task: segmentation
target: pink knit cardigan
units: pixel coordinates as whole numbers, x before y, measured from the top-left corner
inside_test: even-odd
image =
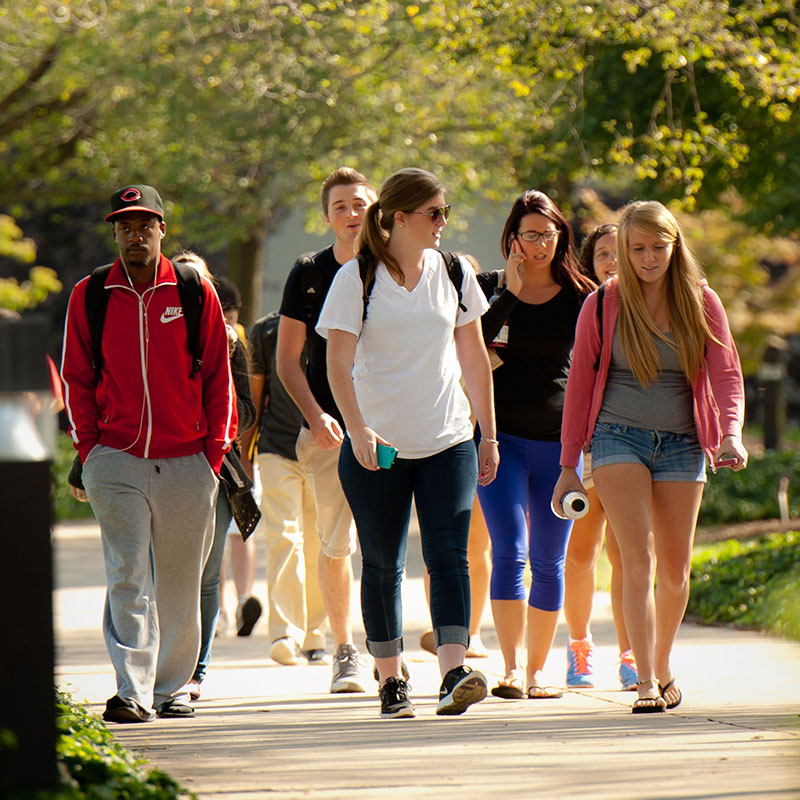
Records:
[[[561,466],[576,467],[581,451],[589,445],[601,407],[612,353],[613,338],[619,311],[618,281],[612,277],[606,285],[603,308],[603,331],[602,347],[596,310],[598,296],[596,291],[586,298],[577,322],[576,335],[563,412],[561,439]],[[693,411],[699,441],[713,470],[714,456],[725,435],[741,436],[744,414],[744,388],[740,362],[724,308],[718,296],[704,281],[703,286],[706,314],[711,330],[720,343],[711,340],[707,342],[705,364],[692,379]],[[594,369],[599,351],[600,357],[598,369]]]

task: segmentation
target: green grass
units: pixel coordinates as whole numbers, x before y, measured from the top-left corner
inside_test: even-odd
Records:
[[[731,540],[697,548],[693,559],[689,605],[687,613],[707,623],[729,624],[768,631],[800,641],[800,532],[769,534],[750,541]]]

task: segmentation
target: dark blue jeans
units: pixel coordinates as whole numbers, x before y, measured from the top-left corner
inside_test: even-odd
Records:
[[[406,560],[408,532],[412,497],[415,502],[420,525],[423,555],[431,581],[431,611],[436,644],[457,643],[467,646],[469,641],[470,595],[467,555],[467,544],[470,515],[477,484],[478,468],[475,446],[472,440],[451,447],[430,457],[419,459],[397,459],[391,469],[374,471],[364,469],[353,455],[351,441],[347,437],[340,450],[339,476],[356,524],[362,555],[361,601],[368,650],[374,657],[392,657],[402,652],[402,619],[401,586]]]
[[[213,641],[220,609],[220,583],[221,571],[228,531],[232,518],[232,510],[224,488],[220,485],[217,501],[213,543],[202,574],[200,596],[201,620],[201,645],[196,668],[192,678],[199,683],[203,681],[210,661]]]

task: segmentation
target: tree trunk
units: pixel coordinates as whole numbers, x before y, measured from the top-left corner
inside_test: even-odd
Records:
[[[242,297],[242,307],[240,311],[240,322],[246,327],[250,325],[260,312],[262,272],[262,258],[264,242],[264,237],[260,236],[237,240],[232,240],[229,244],[228,276],[240,290]]]

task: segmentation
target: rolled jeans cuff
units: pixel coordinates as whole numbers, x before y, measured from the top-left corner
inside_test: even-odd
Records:
[[[400,655],[403,651],[403,641],[402,636],[388,641],[376,642],[366,640],[367,651],[375,658],[390,658]]]
[[[466,648],[469,644],[469,628],[457,625],[447,625],[438,627],[434,630],[435,644],[437,648],[441,645],[446,644],[458,644],[462,645]]]

